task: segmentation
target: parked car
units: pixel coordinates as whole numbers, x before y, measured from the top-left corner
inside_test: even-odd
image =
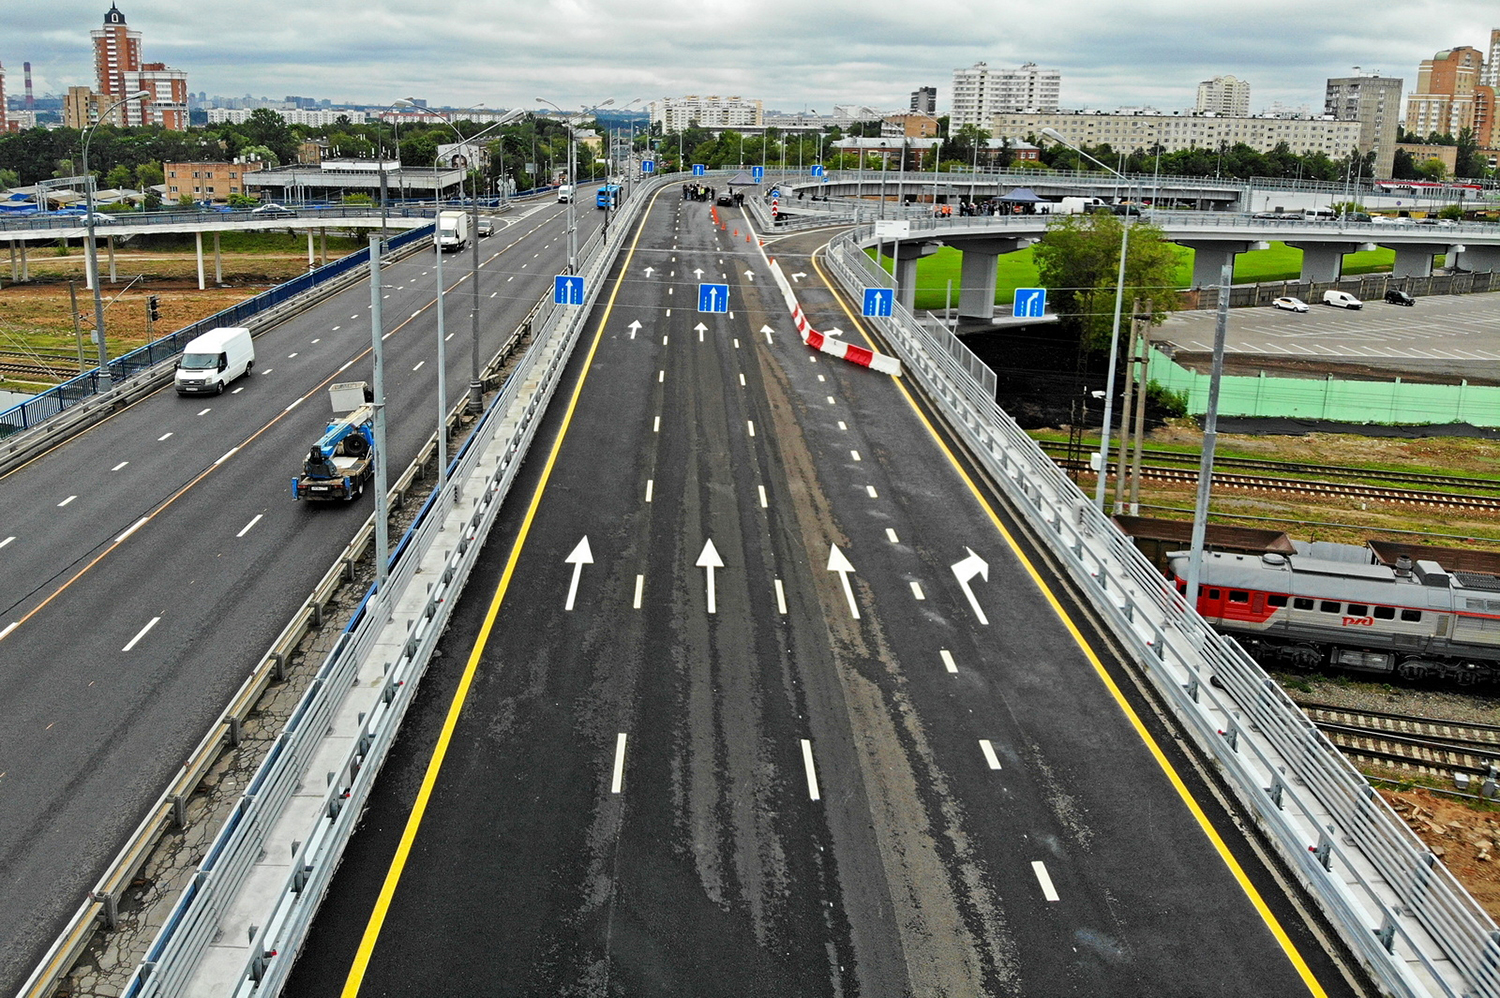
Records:
[[[1414,297],[1405,291],[1393,288],[1385,291],[1383,300],[1387,303],[1406,306],[1412,306],[1416,303]]]
[[[75,221],[79,224],[86,224],[90,215],[85,211],[63,213],[59,217]],[[92,220],[95,225],[112,223],[116,220],[113,215],[97,211],[93,213]]]
[[[273,217],[296,217],[296,212],[276,203],[266,203],[251,210],[250,214],[262,218]]]
[[[1322,300],[1324,304],[1349,309],[1362,309],[1363,302],[1347,292],[1336,290],[1329,290],[1324,292]]]
[[[1274,299],[1272,303],[1273,307],[1279,309],[1297,312],[1309,312],[1309,306],[1304,302],[1298,298],[1290,296],[1282,296]]]
[[[493,222],[492,218],[482,217],[478,220],[477,233],[479,237],[487,237],[493,234]]]

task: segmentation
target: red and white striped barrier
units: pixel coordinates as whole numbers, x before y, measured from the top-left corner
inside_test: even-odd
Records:
[[[900,361],[896,358],[855,345],[815,330],[807,319],[796,299],[790,283],[785,277],[776,261],[772,258],[769,262],[774,277],[782,291],[795,325],[803,341],[811,348],[852,363],[895,376],[900,376],[902,372]]]

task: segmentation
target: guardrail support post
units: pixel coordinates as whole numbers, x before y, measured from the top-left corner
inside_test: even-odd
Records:
[[[1331,871],[1331,841],[1325,832],[1320,831],[1318,845],[1309,848],[1325,870]]]
[[[172,819],[175,827],[182,828],[186,826],[185,809],[185,801],[183,797],[179,795],[174,795],[171,799]]]
[[[102,905],[105,926],[112,931],[117,929],[119,924],[118,909],[118,901],[112,894],[106,894],[92,893],[91,898]]]
[[[1283,797],[1285,785],[1279,776],[1274,776],[1271,787],[1267,788],[1267,792],[1279,811],[1284,809]]]
[[[1395,925],[1390,909],[1383,909],[1381,927],[1375,931],[1376,937],[1387,952],[1393,952]]]
[[[229,744],[233,746],[238,746],[242,739],[241,720],[235,716],[228,718],[228,726],[227,735]]]
[[[287,678],[286,659],[284,655],[280,652],[272,652],[269,656],[274,664],[274,670],[273,674],[277,682],[283,681]]]
[[[1189,698],[1195,703],[1199,703],[1199,691],[1200,685],[1197,678],[1193,677],[1186,683],[1182,685]]]

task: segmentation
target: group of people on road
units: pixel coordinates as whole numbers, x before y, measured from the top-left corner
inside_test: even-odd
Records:
[[[683,200],[704,201],[712,201],[716,193],[714,188],[699,184],[685,183],[682,189]]]

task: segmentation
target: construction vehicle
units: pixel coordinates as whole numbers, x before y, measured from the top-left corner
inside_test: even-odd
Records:
[[[372,396],[365,381],[330,385],[329,395],[335,413],[343,413],[329,422],[323,435],[310,449],[301,475],[292,479],[292,494],[295,499],[317,501],[357,499],[374,476],[375,466],[374,408],[371,402]]]

